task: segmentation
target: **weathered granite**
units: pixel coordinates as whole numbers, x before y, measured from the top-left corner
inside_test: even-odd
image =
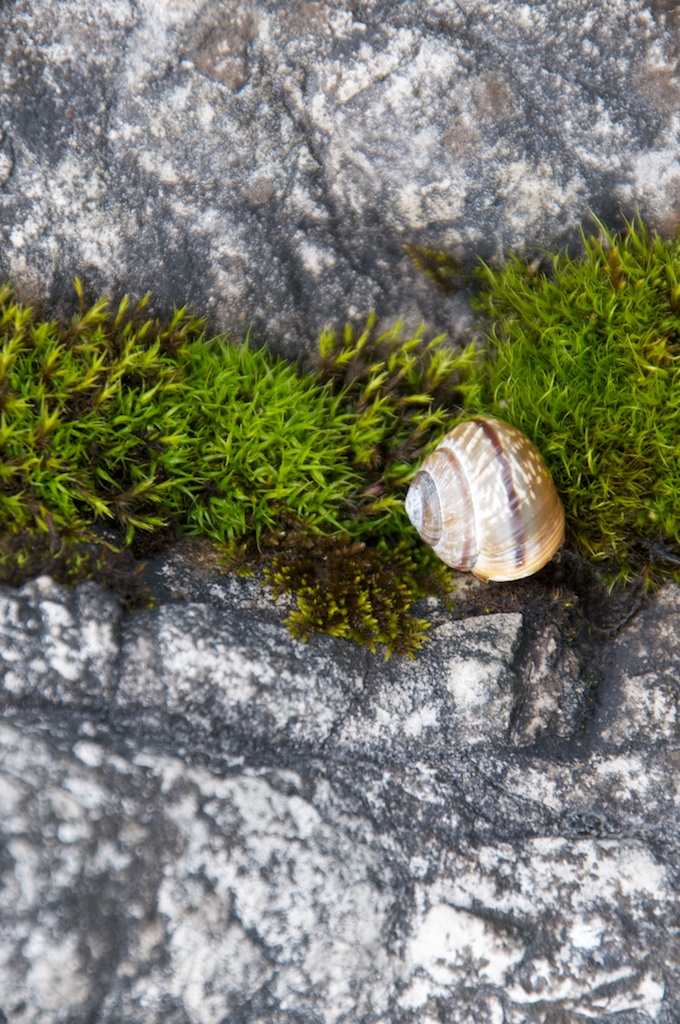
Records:
[[[555,635],[535,635],[521,614],[499,614],[440,625],[427,649],[413,661],[385,660],[325,636],[302,645],[262,609],[256,581],[221,578],[210,583],[211,600],[165,601],[152,610],[127,613],[92,583],[67,591],[46,578],[0,595],[3,721],[0,730],[1,872],[0,1005],[8,1021],[44,1024],[60,1021],[145,1022],[436,1022],[535,1024],[579,1019],[632,1024],[676,1021],[680,1015],[678,705],[680,589],[669,586],[617,638],[601,649],[572,649]]]
[[[676,5],[658,0],[560,0],[520,3],[491,0],[325,0],[321,1],[107,0],[91,6],[74,0],[15,0],[0,6],[0,272],[11,277],[25,297],[72,296],[70,278],[79,272],[94,291],[152,291],[163,311],[183,299],[211,315],[213,326],[243,331],[252,323],[256,335],[296,354],[326,323],[364,317],[369,309],[455,331],[467,318],[467,302],[440,298],[401,252],[404,241],[446,247],[468,263],[514,250],[534,252],[578,238],[578,228],[592,210],[614,225],[638,206],[647,219],[670,231],[677,225],[680,199],[678,164],[679,42]]]

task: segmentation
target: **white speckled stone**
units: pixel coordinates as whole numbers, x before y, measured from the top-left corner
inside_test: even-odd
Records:
[[[202,589],[189,572],[185,585],[193,600],[125,615],[91,583],[70,592],[46,579],[0,597],[4,681],[0,730],[0,829],[4,852],[0,898],[0,1005],[11,1024],[57,1024],[64,1019],[215,1024],[231,1018],[259,1022],[372,1020],[379,1024],[448,1020],[456,1024],[544,1024],[552,1018],[672,1023],[680,1010],[678,865],[680,861],[677,732],[667,694],[680,669],[677,588],[668,587],[595,659],[592,648],[564,648],[556,632],[532,634],[521,615],[496,615],[439,625],[429,646],[412,661],[384,660],[329,637],[300,645],[260,606],[256,581],[208,581]],[[98,654],[79,640],[84,635],[109,637]]]
[[[423,5],[412,0],[313,0],[303,3],[225,0],[105,0],[94,6],[73,1],[21,0],[0,9],[0,269],[28,296],[67,295],[74,272],[98,290],[151,290],[165,310],[183,300],[209,313],[218,328],[248,329],[295,352],[328,322],[364,316],[376,304],[382,314],[453,330],[467,319],[466,302],[441,298],[413,269],[401,248],[404,242],[445,247],[464,259],[501,257],[510,249],[532,252],[578,239],[578,228],[591,211],[614,223],[637,208],[658,225],[672,232],[678,217],[678,26],[676,6],[656,0],[553,0],[551,4],[440,0]]]

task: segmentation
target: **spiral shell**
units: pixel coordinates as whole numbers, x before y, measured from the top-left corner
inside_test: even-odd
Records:
[[[432,454],[425,460],[410,486],[405,505],[410,520],[422,538],[445,563],[457,569],[470,571],[481,580],[504,581],[520,579],[535,573],[550,560],[564,540],[564,512],[559,496],[542,457],[530,440],[516,428],[502,421],[480,417],[460,424],[446,435]]]

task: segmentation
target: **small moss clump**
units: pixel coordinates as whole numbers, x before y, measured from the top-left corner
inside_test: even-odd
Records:
[[[394,653],[411,656],[424,645],[429,624],[426,620],[412,617],[411,611],[414,601],[421,597],[436,595],[452,610],[450,573],[446,566],[428,549],[412,538],[407,542],[389,543],[383,540],[372,544],[354,540],[347,534],[313,534],[296,523],[289,528],[266,535],[259,550],[251,541],[228,546],[222,558],[224,570],[250,576],[259,568],[275,601],[285,595],[294,599],[296,608],[283,620],[294,637],[307,641],[313,633],[320,632],[354,641],[367,646],[374,653],[380,644],[387,659]]]
[[[424,248],[407,243],[403,246],[404,250],[410,257],[415,266],[428,277],[438,290],[444,294],[453,294],[458,290],[465,277],[461,264],[453,255],[443,251],[429,248]]]
[[[584,254],[575,260],[565,253],[551,256],[549,271],[512,257],[500,271],[482,265],[479,272],[482,288],[477,305],[491,323],[492,356],[482,373],[480,409],[510,421],[532,438],[541,450],[565,503],[570,543],[591,560],[607,563],[615,577],[628,578],[642,570],[657,578],[676,570],[680,527],[680,240],[668,241],[648,231],[638,219],[616,237],[600,226],[599,236],[584,238]]]
[[[415,598],[436,592],[446,597],[448,589],[443,565],[428,565],[428,559],[419,559],[402,543],[390,548],[384,542],[375,547],[343,537],[316,536],[293,530],[282,538],[266,567],[265,574],[276,599],[284,593],[295,594],[297,607],[285,620],[294,636],[306,640],[315,631],[349,639],[366,645],[374,652],[378,643],[384,645],[387,658],[393,653],[410,654],[422,647],[428,626],[428,621],[412,617],[409,610]]]

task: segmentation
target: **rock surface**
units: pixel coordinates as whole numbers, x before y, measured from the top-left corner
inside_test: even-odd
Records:
[[[162,311],[183,300],[210,316],[214,327],[242,332],[252,323],[256,336],[296,354],[326,323],[364,317],[373,306],[386,318],[427,319],[434,330],[455,330],[466,322],[468,303],[439,297],[403,255],[403,242],[445,247],[469,265],[478,257],[499,258],[509,249],[533,253],[578,239],[578,229],[591,210],[615,226],[637,208],[652,222],[671,232],[679,221],[680,185],[678,170],[679,42],[676,5],[658,0],[559,0],[540,2],[373,0],[227,0],[106,0],[94,6],[71,0],[15,0],[0,7],[0,268],[28,298],[72,298],[71,278],[82,274],[93,292],[152,291]]]
[[[680,589],[670,586],[618,636],[587,661],[553,635],[535,635],[521,614],[499,614],[439,625],[429,646],[412,662],[388,661],[329,637],[295,642],[262,603],[255,581],[222,578],[210,582],[209,593],[128,614],[92,583],[68,591],[44,577],[20,589],[0,592],[0,646],[3,651],[0,797],[3,844],[0,931],[0,1007],[11,1024],[51,1024],[58,1021],[215,1023],[459,1021],[463,1024],[542,1024],[570,1020],[670,1024],[680,1018],[678,706]],[[177,565],[168,566],[168,591],[176,584]]]
[[[388,662],[329,638],[295,643],[252,581],[205,577],[181,559],[159,573],[155,609],[128,614],[93,584],[68,592],[45,578],[0,595],[0,1024],[529,1024],[676,1024],[680,1020],[678,704],[680,590],[669,586],[609,645],[572,645],[519,610],[453,622],[438,618],[431,645],[412,662]],[[673,231],[679,216],[678,134],[680,27],[676,4],[661,0],[517,2],[506,0],[252,0],[102,0],[101,4],[15,0],[0,5],[0,275],[13,279],[21,298],[71,309],[71,277],[80,273],[91,293],[153,292],[160,312],[186,300],[218,329],[246,330],[293,355],[311,349],[321,326],[377,312],[455,334],[469,323],[467,297],[440,297],[403,256],[404,242],[448,248],[467,266],[511,249],[531,253],[573,240],[590,209],[613,226],[636,209],[662,230]]]

